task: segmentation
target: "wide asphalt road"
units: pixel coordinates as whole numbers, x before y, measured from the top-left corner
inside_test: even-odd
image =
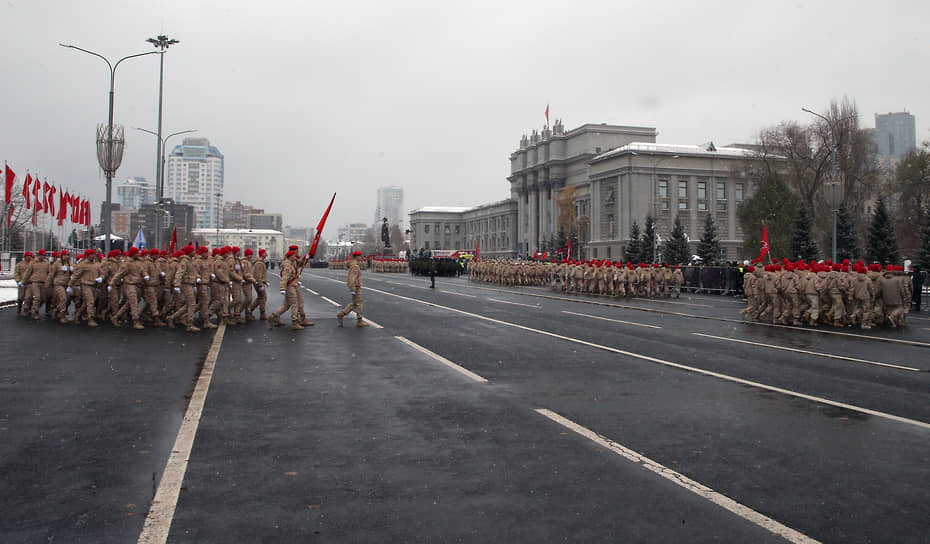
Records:
[[[727,297],[686,295],[676,300],[623,300],[567,295],[540,288],[506,288],[441,277],[431,290],[428,278],[364,272],[366,314],[377,326],[358,330],[350,316],[339,329],[334,314],[349,298],[343,271],[315,270],[303,274],[307,313],[317,326],[299,332],[255,322],[196,335],[176,330],[88,329],[43,321],[35,325],[0,309],[0,471],[0,541],[7,542],[743,542],[926,542],[930,527],[925,505],[930,504],[930,320],[913,313],[905,330],[800,329],[740,322],[740,302]]]

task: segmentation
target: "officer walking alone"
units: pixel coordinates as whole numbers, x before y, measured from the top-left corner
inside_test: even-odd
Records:
[[[347,284],[352,296],[351,302],[341,311],[337,315],[340,328],[343,324],[343,318],[354,310],[357,317],[357,327],[367,327],[370,325],[363,320],[363,300],[361,291],[362,285],[362,280],[361,273],[358,262],[361,252],[357,251],[352,253],[347,264]]]

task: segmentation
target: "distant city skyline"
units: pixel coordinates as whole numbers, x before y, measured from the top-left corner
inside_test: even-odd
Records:
[[[195,212],[195,223],[197,228],[221,228],[223,219],[224,171],[224,155],[204,137],[188,137],[172,150],[167,160],[167,170],[165,190],[166,197],[173,198],[177,203],[193,205]]]

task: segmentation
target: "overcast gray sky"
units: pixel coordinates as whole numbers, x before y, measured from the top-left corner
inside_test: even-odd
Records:
[[[929,139],[930,97],[930,3],[924,1],[706,2],[667,0],[660,2],[475,1],[461,2],[399,0],[339,2],[202,0],[9,0],[0,5],[3,109],[0,155],[22,175],[27,170],[92,198],[95,222],[106,184],[95,159],[95,125],[106,121],[109,72],[102,60],[57,45],[70,43],[114,59],[152,48],[144,39],[164,33],[182,42],[169,50],[165,58],[164,134],[194,128],[225,154],[225,197],[284,214],[287,224],[315,226],[332,193],[339,192],[325,234],[333,237],[338,224],[372,221],[377,186],[402,185],[408,210],[427,205],[467,206],[508,198],[509,157],[522,134],[543,126],[545,106],[570,129],[587,122],[655,126],[661,143],[750,142],[760,129],[783,120],[810,121],[802,106],[823,112],[832,98],[850,97],[859,104],[861,126],[874,127],[874,114],[907,109],[917,117],[918,142]],[[121,63],[116,76],[115,121],[127,126],[127,150],[117,177],[155,176],[155,137],[128,127],[157,128],[158,56],[153,55]]]

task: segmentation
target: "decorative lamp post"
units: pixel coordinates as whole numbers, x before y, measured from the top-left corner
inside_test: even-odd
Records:
[[[121,62],[128,59],[153,54],[159,54],[155,51],[135,54],[123,57],[115,63],[111,63],[107,58],[97,53],[72,45],[59,43],[60,46],[77,50],[97,57],[106,62],[110,70],[110,81],[108,115],[108,122],[106,126],[98,125],[97,132],[97,152],[99,165],[104,171],[106,178],[106,212],[104,216],[105,240],[105,252],[109,252],[111,248],[111,210],[112,178],[121,163],[125,142],[123,131],[123,127],[118,127],[118,132],[114,134],[113,120],[115,71]]]

